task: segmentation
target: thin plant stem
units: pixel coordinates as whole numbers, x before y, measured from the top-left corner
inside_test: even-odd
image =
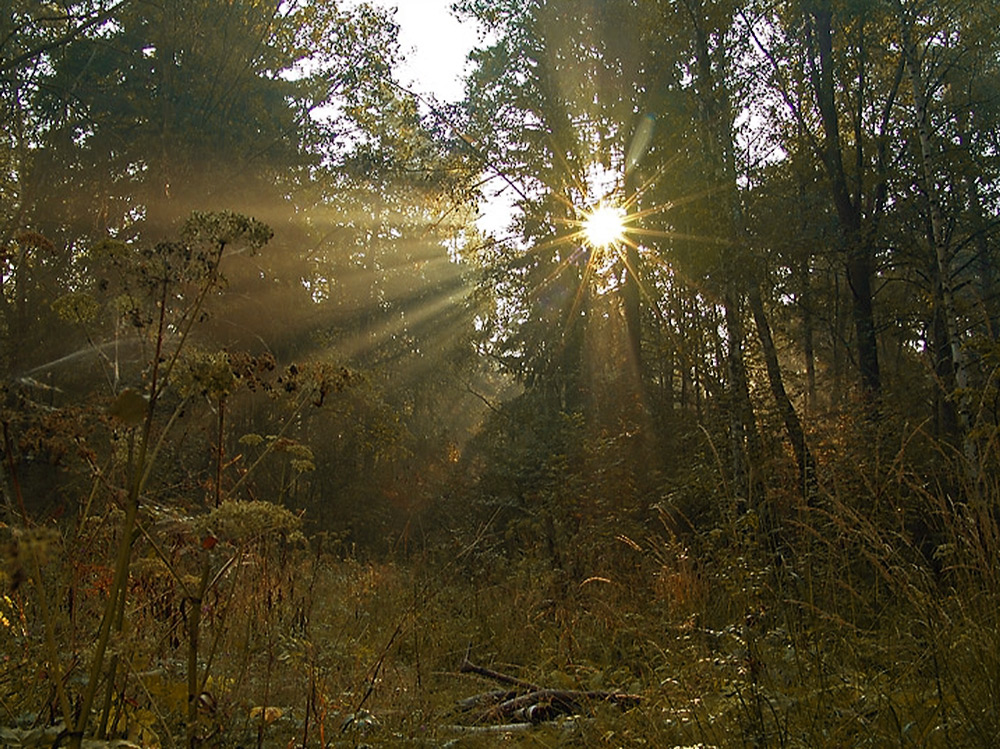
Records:
[[[210,566],[210,554],[208,550],[202,549],[202,572],[197,592],[193,597],[189,597],[190,611],[188,619],[188,645],[187,668],[188,704],[187,725],[187,737],[189,749],[195,749],[199,742],[198,731],[198,713],[200,690],[200,684],[198,670],[198,658],[202,603],[209,584]]]
[[[212,273],[201,289],[189,312],[188,318],[171,357],[161,371],[161,360],[166,339],[166,320],[169,280],[165,275],[160,287],[158,323],[149,389],[149,397],[141,437],[132,467],[132,475],[114,568],[115,572],[99,630],[87,685],[83,693],[79,714],[75,723],[67,720],[67,725],[74,725],[69,737],[71,749],[80,749],[97,691],[114,620],[119,596],[126,586],[140,497],[165,436],[181,408],[176,409],[167,426],[161,433],[153,451],[149,450],[157,403],[192,329],[197,313],[215,282],[219,263],[225,243],[219,242]],[[124,610],[124,599],[120,604]]]

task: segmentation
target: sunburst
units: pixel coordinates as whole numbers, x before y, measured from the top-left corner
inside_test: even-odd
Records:
[[[625,239],[626,223],[626,214],[623,208],[615,204],[602,201],[593,209],[584,214],[583,225],[584,240],[592,247],[596,249],[604,249],[621,243]]]

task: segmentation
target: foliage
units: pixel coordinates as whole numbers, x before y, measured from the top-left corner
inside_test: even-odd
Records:
[[[86,1],[12,2],[0,21],[0,264],[0,489],[0,743],[16,746],[496,746],[996,746],[1000,663],[998,349],[997,8],[987,2],[679,0],[460,0],[456,12],[484,25],[460,106],[419,99],[394,81],[398,32],[388,15],[365,4]],[[642,696],[638,706],[587,705],[569,719],[507,728],[462,723],[455,701],[489,690],[460,668],[467,658],[530,682],[571,690],[621,690]],[[588,213],[604,202],[624,210],[623,240],[599,247],[581,232]],[[475,221],[494,184],[513,196],[510,235],[483,236]]]

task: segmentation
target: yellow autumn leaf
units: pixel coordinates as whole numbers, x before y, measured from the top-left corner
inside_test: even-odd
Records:
[[[262,717],[265,724],[270,724],[283,717],[283,711],[280,707],[267,706],[269,707],[259,706],[254,706],[250,711],[250,720],[260,720]]]

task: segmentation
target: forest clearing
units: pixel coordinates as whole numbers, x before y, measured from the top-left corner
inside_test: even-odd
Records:
[[[0,12],[0,341],[0,747],[647,747],[983,747],[1000,744],[1000,5],[977,0],[457,0],[453,12],[483,31],[469,59],[462,102],[444,103],[399,82],[402,51],[392,13],[364,3],[239,0],[11,0]]]

